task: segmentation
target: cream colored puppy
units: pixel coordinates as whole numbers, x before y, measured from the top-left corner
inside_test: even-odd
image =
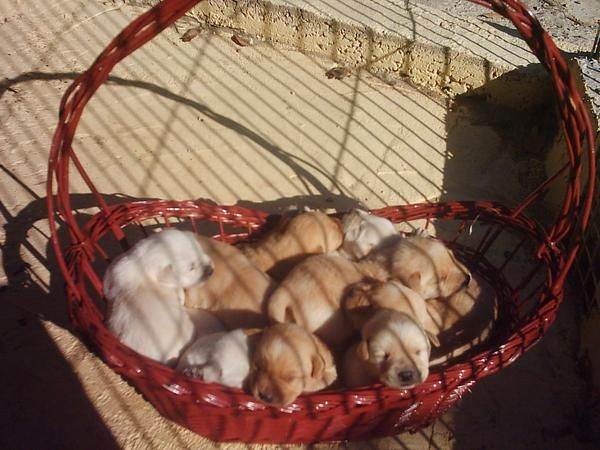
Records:
[[[441,345],[432,351],[431,366],[436,365],[455,358],[477,347],[489,337],[498,313],[497,297],[492,287],[480,277],[474,275],[467,285],[449,297],[427,300],[427,307],[438,329],[437,334]]]
[[[343,237],[341,224],[338,219],[333,218],[319,211],[300,212],[291,218],[284,216],[277,227],[257,242],[245,244],[239,246],[247,257],[260,269],[270,274],[276,279],[282,279],[291,269],[295,265],[308,255],[326,253],[338,249],[342,243]]]
[[[192,308],[202,308],[212,311],[225,325],[228,330],[240,328],[253,328],[266,326],[269,322],[266,312],[266,300],[274,285],[269,276],[259,269],[236,247],[204,236],[196,235],[197,241],[202,249],[211,259],[214,266],[213,275],[203,283],[186,289],[185,306]]]
[[[305,392],[313,392],[328,387],[337,379],[337,372],[333,357],[328,348],[314,335],[297,325],[293,324],[277,324],[265,329],[259,336],[252,359],[249,381],[249,389],[253,396],[267,404],[275,406],[285,406],[290,404],[300,395]]]
[[[430,313],[425,299],[419,294],[396,280],[381,282],[368,280],[354,284],[348,289],[342,305],[344,312],[355,328],[362,330],[369,319],[381,308],[398,311],[408,315],[417,324],[421,327],[432,343],[436,346],[440,345],[437,335],[440,331],[439,327]]]
[[[387,274],[376,265],[369,262],[353,262],[344,257],[335,255],[316,255],[308,258],[297,265],[280,284],[274,291],[268,302],[268,313],[272,320],[279,323],[295,323],[316,334],[330,347],[337,348],[347,343],[356,333],[349,325],[340,307],[348,286],[368,278],[385,279]]]
[[[414,290],[426,299],[447,297],[458,291],[470,281],[470,274],[466,267],[458,261],[452,252],[440,241],[422,233],[415,235],[406,237],[389,246],[383,247],[371,253],[367,258],[385,267],[393,278],[399,279],[402,283]]]
[[[382,217],[371,214],[366,211],[358,209],[353,209],[343,217],[342,222],[344,235],[342,249],[349,258],[358,260],[364,257],[374,249],[387,245],[402,237],[391,221]]]
[[[182,355],[177,366],[177,371],[189,376],[199,378],[208,383],[218,383],[230,387],[241,388],[245,385],[250,369],[250,359],[257,335],[246,330],[239,329],[228,332],[220,332],[204,336],[196,340]]]
[[[167,229],[150,236],[134,245],[130,250],[117,258],[110,264],[104,276],[103,289],[108,304],[107,317],[107,328],[125,344],[143,355],[163,363],[173,365],[184,348],[190,344],[196,333],[196,323],[199,329],[218,331],[222,325],[208,312],[194,311],[192,316],[184,307],[184,289],[192,287],[210,278],[213,271],[213,263],[210,257],[196,241],[194,234],[174,229]]]
[[[425,381],[429,373],[429,360],[431,348],[428,337],[424,329],[410,316],[404,313],[380,307],[365,323],[361,331],[361,340],[350,347],[345,354],[342,366],[343,370],[342,378],[345,385],[351,387],[373,384],[379,382],[391,387],[406,389],[412,388]]]

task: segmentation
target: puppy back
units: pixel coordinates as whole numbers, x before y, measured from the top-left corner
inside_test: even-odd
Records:
[[[325,253],[335,250],[341,246],[343,237],[341,225],[338,221],[319,211],[311,211],[298,214],[291,218],[284,218],[283,223],[258,242],[244,245],[243,250],[248,257],[262,270],[269,271],[279,262],[302,255]]]
[[[291,321],[298,323],[302,322],[299,317],[289,317],[297,310],[303,310],[310,314],[311,305],[323,302],[335,309],[340,308],[346,286],[362,280],[363,275],[354,263],[341,256],[327,255],[315,255],[307,258],[294,268],[274,291],[268,302],[268,311],[271,318],[280,323]]]

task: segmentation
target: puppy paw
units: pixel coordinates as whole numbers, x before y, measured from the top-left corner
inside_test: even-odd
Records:
[[[190,377],[197,378],[203,380],[204,378],[204,367],[202,366],[190,366],[192,367],[187,367],[183,369],[182,374],[183,374]]]

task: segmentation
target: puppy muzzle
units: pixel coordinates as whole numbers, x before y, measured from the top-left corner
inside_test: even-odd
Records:
[[[424,381],[422,374],[414,367],[402,367],[400,368],[392,368],[386,374],[385,379],[381,380],[383,383],[393,387],[404,389],[409,389],[414,387]]]
[[[214,268],[212,265],[208,265],[210,266],[205,267],[200,281],[203,282],[209,279],[212,275],[214,272]]]

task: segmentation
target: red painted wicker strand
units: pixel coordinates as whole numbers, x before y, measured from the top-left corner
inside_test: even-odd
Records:
[[[172,218],[184,219],[194,226],[201,221],[216,223],[220,231],[217,237],[233,242],[266,223],[266,213],[235,207],[217,206],[201,202],[141,201],[108,206],[77,158],[71,144],[84,107],[101,84],[105,82],[114,65],[153,38],[196,4],[199,0],[165,0],[131,23],[102,53],[90,68],[73,82],[62,99],[59,118],[50,153],[47,192],[51,237],[58,263],[66,279],[68,308],[72,323],[90,346],[116,371],[128,379],[164,416],[213,440],[235,440],[249,442],[308,442],[355,439],[394,434],[423,426],[444,412],[466,393],[477,380],[508,365],[539,340],[554,319],[563,295],[563,282],[577,252],[590,215],[595,169],[594,145],[591,125],[566,63],[557,48],[532,13],[516,0],[473,1],[492,9],[511,20],[550,75],[567,144],[568,163],[549,180],[567,174],[567,192],[561,213],[551,227],[544,228],[524,215],[524,209],[539,197],[549,181],[535,190],[515,208],[488,202],[462,202],[430,203],[389,207],[374,212],[397,222],[423,219],[457,221],[456,236],[450,242],[465,261],[494,285],[501,303],[501,330],[485,349],[463,362],[432,373],[426,382],[411,391],[396,390],[377,385],[358,389],[330,390],[302,396],[292,406],[282,409],[266,407],[241,391],[204,383],[177,375],[173,370],[145,358],[119,343],[104,327],[102,311],[97,306],[101,301],[101,274],[96,263],[109,259],[103,243],[108,238],[120,241],[124,238],[123,228],[135,226],[146,219],[160,219],[168,226]],[[71,162],[84,179],[97,202],[100,211],[83,226],[76,221],[71,207],[69,189],[69,168]],[[528,254],[531,269],[519,279],[508,281],[504,275],[519,254]],[[510,237],[514,243],[510,248],[503,248],[504,260],[493,263],[487,260],[491,249],[499,245],[501,235]],[[57,221],[60,217],[69,242],[59,242]],[[587,185],[583,191],[580,183],[584,156],[587,167]],[[478,240],[470,236],[474,224],[482,230]]]

